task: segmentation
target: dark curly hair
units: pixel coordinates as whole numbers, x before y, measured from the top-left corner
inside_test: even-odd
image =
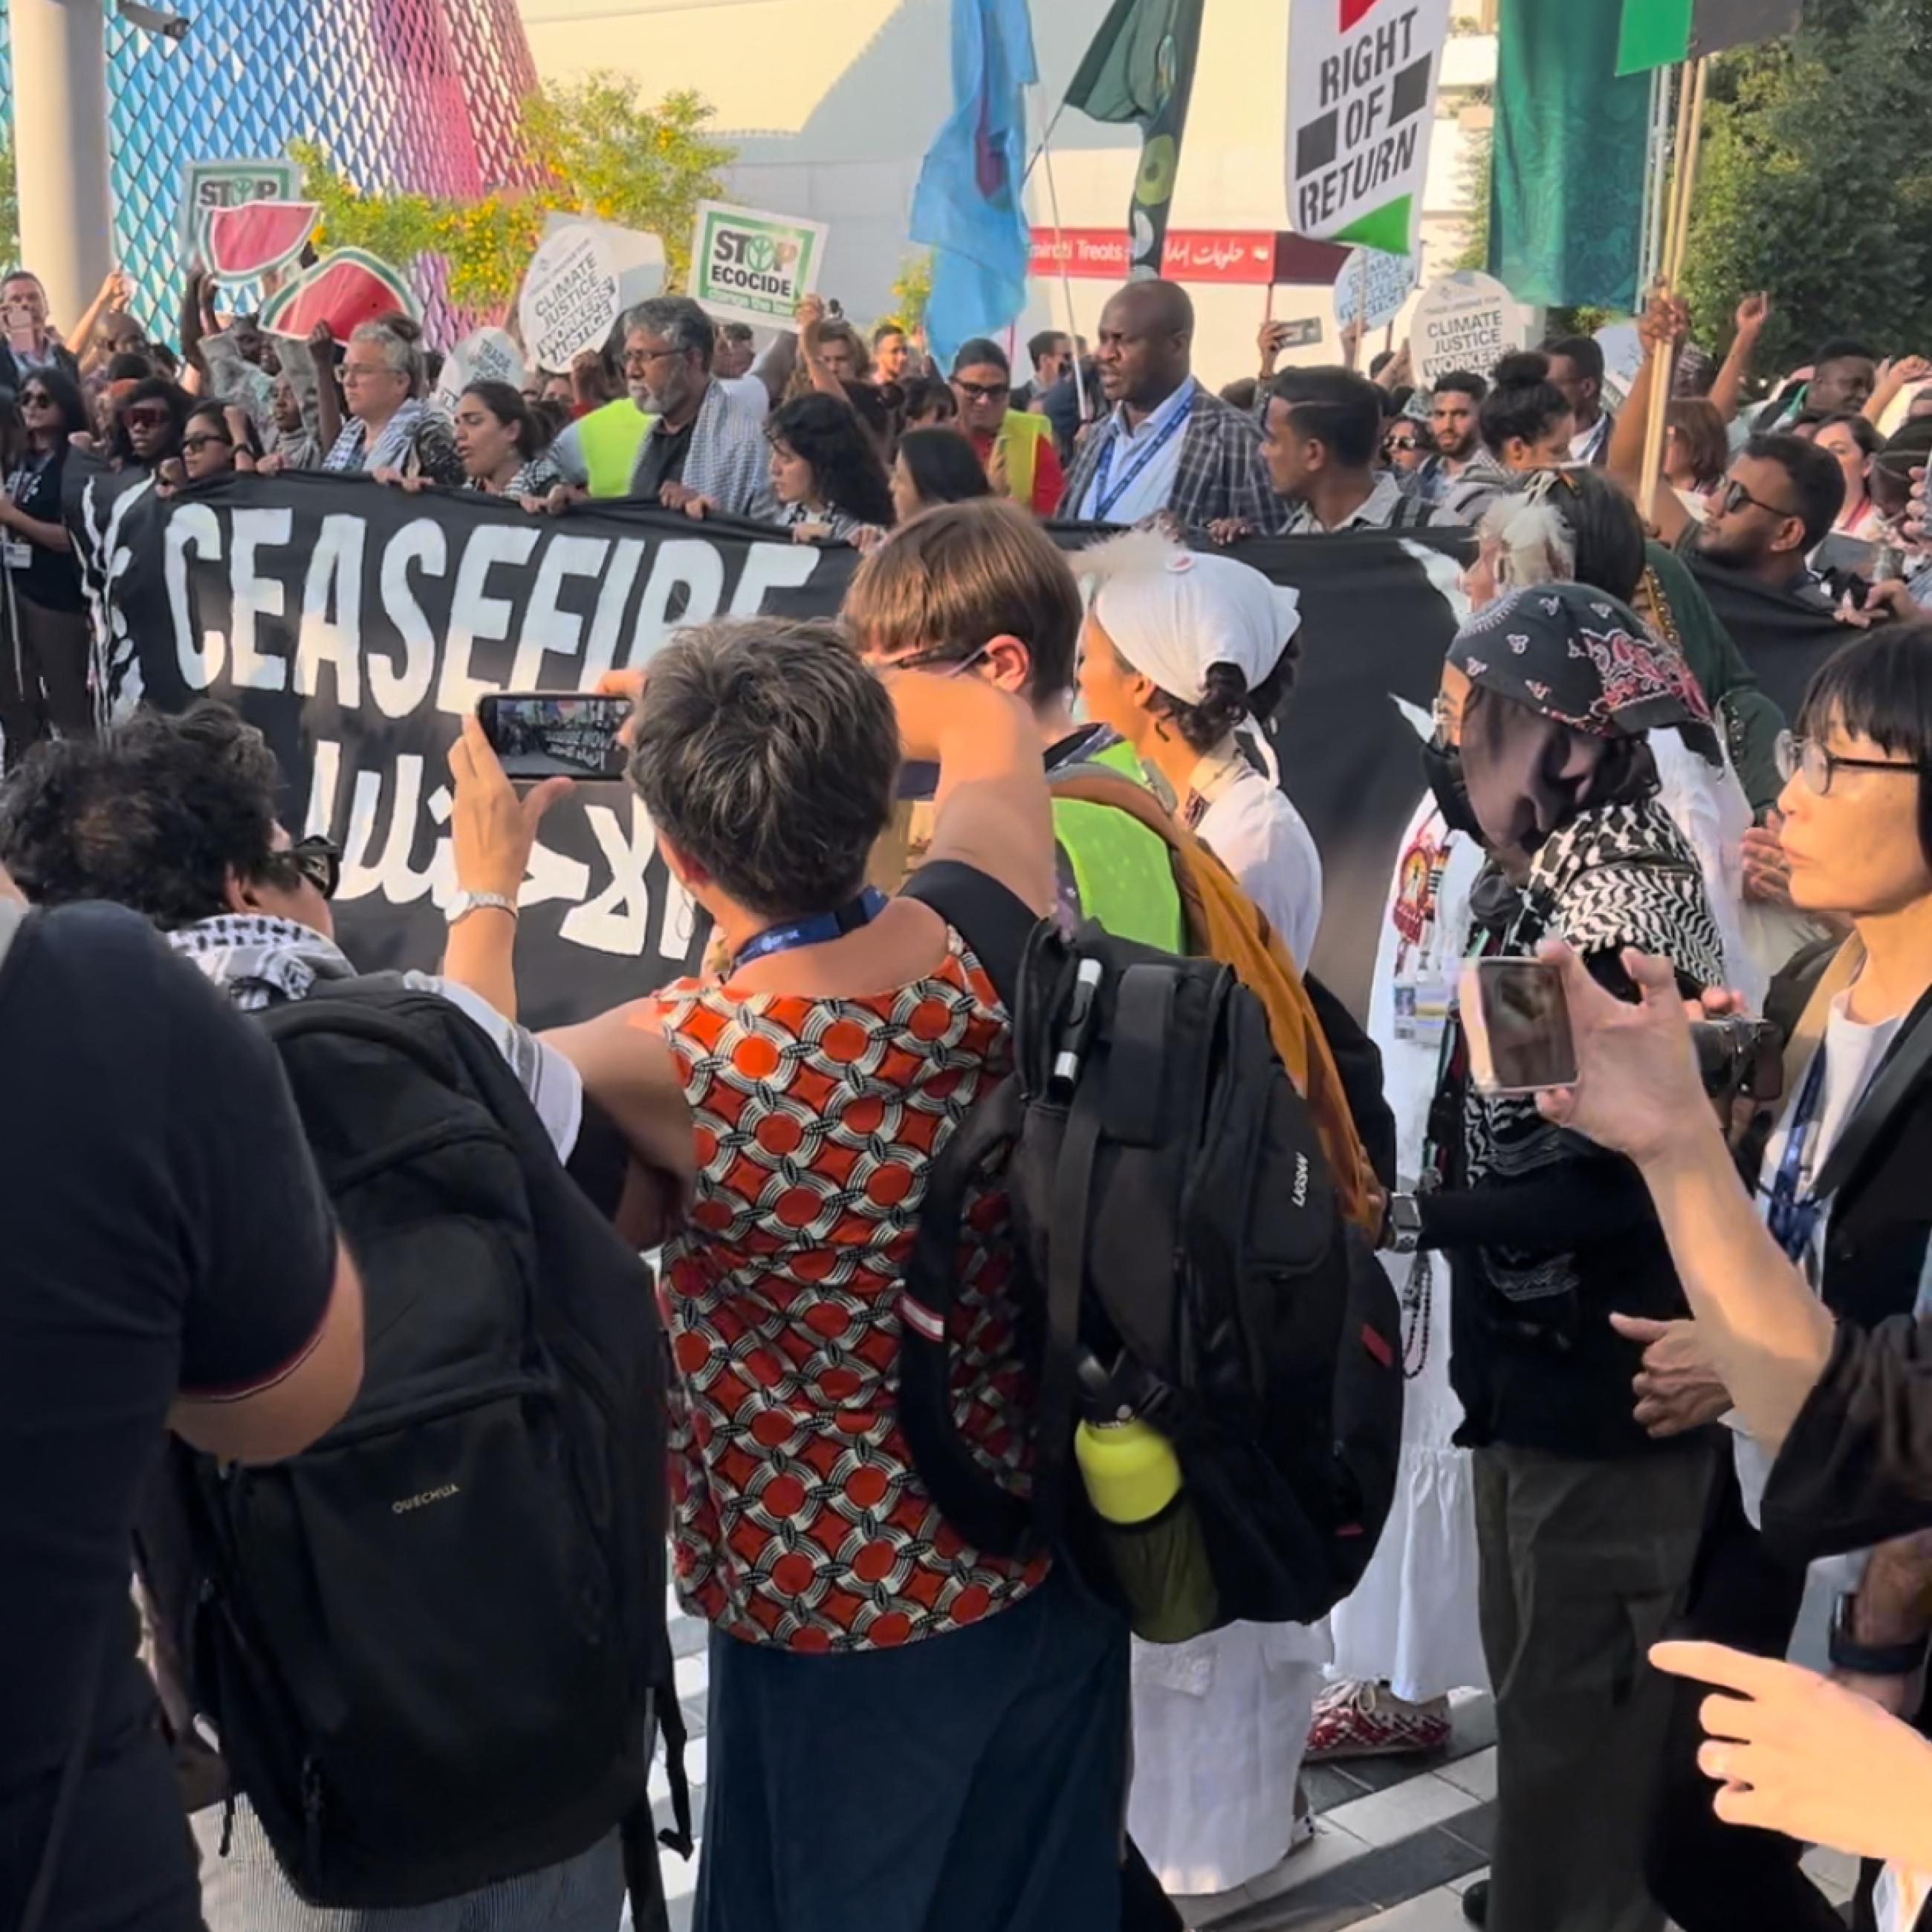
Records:
[[[220,914],[229,876],[292,886],[300,878],[292,860],[273,848],[281,771],[261,734],[226,706],[206,701],[176,716],[145,711],[98,741],[74,739],[46,742],[32,748],[0,794],[0,859],[30,901],[49,906],[86,899],[106,899],[139,911],[166,931]]]
[[[190,398],[176,383],[160,375],[149,375],[136,383],[116,405],[108,438],[111,460],[116,468],[150,467],[136,456],[125,422],[126,410],[139,404],[159,401],[166,406],[172,419],[168,441],[153,459],[152,466],[180,454],[180,446],[190,409]]]
[[[830,395],[813,392],[786,404],[772,415],[766,427],[768,440],[785,447],[810,466],[818,493],[829,506],[867,524],[889,527],[895,519],[889,483],[878,448],[848,404]]]
[[[1208,666],[1203,674],[1204,695],[1198,704],[1187,704],[1164,690],[1158,691],[1153,709],[1173,726],[1191,750],[1205,756],[1247,718],[1262,724],[1277,710],[1292,691],[1300,654],[1299,634],[1291,639],[1276,666],[1250,692],[1241,670],[1231,663],[1220,662]]]

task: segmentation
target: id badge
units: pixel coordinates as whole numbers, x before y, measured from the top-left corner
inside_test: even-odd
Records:
[[[1412,1042],[1416,1039],[1417,1007],[1417,986],[1413,977],[1405,974],[1396,980],[1393,991],[1393,1036],[1397,1042]]]
[[[5,567],[10,570],[26,570],[30,568],[32,562],[32,548],[25,541],[8,538],[4,543],[4,559]]]
[[[1418,1045],[1438,1051],[1443,1041],[1450,1010],[1454,989],[1450,976],[1438,970],[1429,969],[1419,972],[1410,989],[1412,1032],[1408,1036]]]

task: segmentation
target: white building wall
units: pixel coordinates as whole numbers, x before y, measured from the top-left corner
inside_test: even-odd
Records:
[[[740,151],[729,176],[730,194],[747,203],[821,219],[832,224],[823,287],[861,321],[889,311],[892,280],[908,254],[908,214],[923,154],[950,106],[948,0],[519,0],[536,58],[545,78],[566,79],[602,68],[629,73],[653,94],[692,87],[717,109],[716,130]],[[1286,0],[1209,0],[1172,224],[1178,228],[1277,229],[1286,226]],[[1137,134],[1069,112],[1058,123],[1051,152],[1060,226],[1123,230],[1139,152]],[[1450,42],[1422,220],[1426,272],[1437,272],[1462,244],[1463,136],[1456,110],[1494,74],[1494,37],[1469,33]],[[1265,296],[1261,289],[1196,286],[1198,372],[1215,385],[1252,371]],[[1108,0],[1034,0],[1033,20],[1041,76],[1031,122],[1036,140],[1105,14]],[[1274,298],[1277,317],[1318,316],[1324,340],[1294,359],[1328,362],[1337,356],[1331,304],[1324,291],[1282,288]],[[1016,335],[1067,324],[1066,296],[1059,284],[1036,284]],[[1073,321],[1090,335],[1109,285],[1076,280],[1072,284]],[[1037,226],[1055,226],[1042,168],[1028,186],[1029,214]],[[1481,0],[1456,0],[1473,27]]]

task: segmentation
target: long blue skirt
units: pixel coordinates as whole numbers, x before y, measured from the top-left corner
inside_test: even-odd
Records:
[[[806,1657],[713,1633],[710,1640],[707,1777],[694,1932],[1117,1932],[1129,1713],[1128,1642],[1126,1625],[1058,1570],[1028,1598],[973,1627],[886,1651]]]

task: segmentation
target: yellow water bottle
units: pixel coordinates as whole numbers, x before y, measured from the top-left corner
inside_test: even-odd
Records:
[[[1181,1468],[1172,1444],[1163,1435],[1124,1408],[1108,1420],[1082,1420],[1076,1430],[1076,1455],[1088,1495],[1103,1526],[1102,1537],[1129,1606],[1130,1622],[1136,1634],[1153,1642],[1178,1642],[1212,1628],[1216,1622],[1217,1596],[1198,1518],[1184,1490]]]

